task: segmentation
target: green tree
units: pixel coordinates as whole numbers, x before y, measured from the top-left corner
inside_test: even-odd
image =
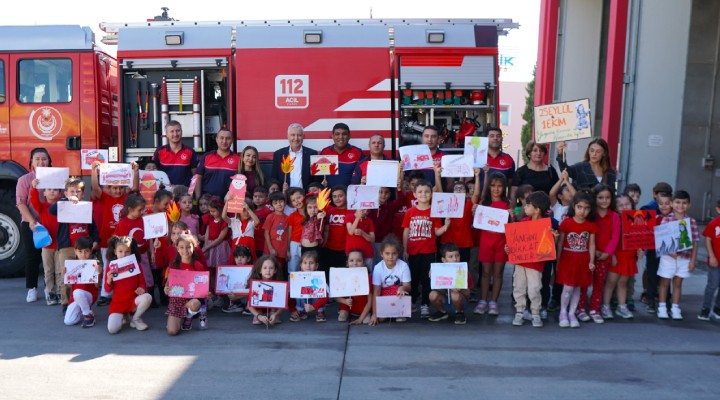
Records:
[[[536,69],[534,67],[532,80],[526,86],[527,95],[525,100],[525,108],[522,117],[525,122],[521,129],[521,151],[524,162],[527,163],[528,159],[524,151],[525,147],[528,142],[532,140],[532,136],[534,120],[534,102],[535,80]]]

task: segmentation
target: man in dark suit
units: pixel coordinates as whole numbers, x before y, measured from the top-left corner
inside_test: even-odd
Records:
[[[288,135],[289,147],[282,148],[274,152],[271,177],[285,183],[285,175],[282,171],[281,166],[282,159],[289,154],[295,158],[294,168],[287,178],[287,183],[289,187],[299,187],[306,188],[310,182],[317,179],[310,174],[310,155],[317,155],[317,151],[309,148],[302,145],[304,137],[303,126],[297,123],[293,123],[288,128]]]

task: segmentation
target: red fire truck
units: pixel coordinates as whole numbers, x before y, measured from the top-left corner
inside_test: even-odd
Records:
[[[110,148],[109,162],[120,162],[148,158],[163,140],[163,125],[170,119],[181,121],[186,143],[201,152],[214,149],[214,136],[223,126],[235,133],[237,150],[253,144],[260,152],[262,163],[268,163],[274,151],[287,145],[287,126],[294,122],[305,126],[305,145],[319,150],[331,144],[331,127],[338,121],[350,125],[353,144],[365,150],[371,133],[383,134],[389,156],[401,145],[417,143],[424,126],[432,124],[442,129],[442,147],[457,148],[454,138],[478,133],[498,120],[498,37],[518,26],[509,19],[451,20],[371,20],[235,21],[194,22],[173,20],[165,16],[141,23],[102,23],[103,43],[117,46],[116,61],[96,46],[89,28],[61,26],[0,27],[0,238],[0,276],[20,271],[25,245],[18,238],[19,214],[13,205],[15,180],[26,172],[30,149],[41,145],[49,149],[55,166],[68,166],[72,175],[88,174],[80,169],[80,149]],[[21,92],[27,83],[35,90],[27,97]]]

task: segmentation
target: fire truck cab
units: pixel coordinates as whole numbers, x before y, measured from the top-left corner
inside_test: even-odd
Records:
[[[44,147],[49,151],[54,166],[68,166],[72,175],[80,175],[80,148],[111,148],[118,143],[117,117],[112,113],[117,81],[115,60],[95,46],[93,33],[89,27],[69,26],[0,26],[0,276],[11,276],[24,270],[25,246],[33,246],[20,240],[20,215],[15,205],[15,185],[19,177],[28,172],[31,148]]]

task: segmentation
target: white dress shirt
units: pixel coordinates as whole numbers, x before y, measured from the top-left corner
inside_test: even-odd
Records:
[[[288,185],[291,187],[298,187],[303,188],[302,177],[302,162],[303,152],[301,146],[299,151],[295,152],[289,147],[288,151],[290,156],[295,157],[294,162],[294,169],[290,172]]]

